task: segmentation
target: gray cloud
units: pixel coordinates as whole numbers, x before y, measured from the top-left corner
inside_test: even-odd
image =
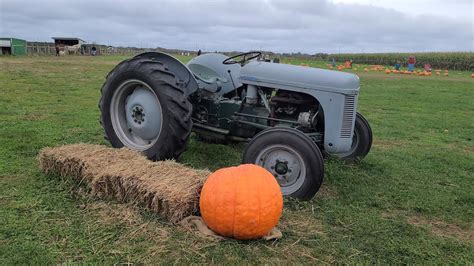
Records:
[[[17,37],[37,41],[50,41],[52,36],[73,36],[82,38],[87,41],[118,46],[159,47],[186,49],[203,49],[209,51],[220,51],[261,49],[279,52],[366,52],[407,51],[472,51],[474,46],[473,18],[467,20],[450,16],[430,15],[414,15],[392,9],[359,4],[335,3],[325,0],[306,0],[287,1],[279,0],[249,1],[214,0],[210,1],[147,1],[101,0],[97,1],[17,0],[0,0],[0,35]],[[437,3],[442,9],[442,2]]]

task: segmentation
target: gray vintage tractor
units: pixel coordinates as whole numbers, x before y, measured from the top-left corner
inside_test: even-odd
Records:
[[[106,137],[114,147],[125,147],[143,152],[149,159],[156,160],[176,158],[185,150],[191,131],[195,132],[199,139],[224,142],[239,141],[247,143],[242,159],[243,163],[253,163],[262,166],[272,173],[281,186],[282,194],[301,199],[311,199],[320,188],[324,175],[324,162],[322,154],[334,156],[347,160],[355,161],[365,157],[371,148],[372,132],[367,120],[356,111],[359,88],[359,77],[349,73],[260,61],[261,52],[249,52],[230,57],[215,53],[204,54],[191,59],[186,66],[169,54],[149,52],[121,62],[109,73],[101,90],[102,94],[99,104],[101,112],[101,122],[104,128]]]

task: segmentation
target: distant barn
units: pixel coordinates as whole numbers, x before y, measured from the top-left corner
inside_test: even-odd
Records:
[[[27,44],[25,40],[18,39],[14,38],[1,38],[0,36],[0,55],[25,55],[27,51]]]

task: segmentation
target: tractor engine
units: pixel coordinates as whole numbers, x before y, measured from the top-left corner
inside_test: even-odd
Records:
[[[271,117],[276,119],[293,120],[297,121],[299,128],[312,131],[311,130],[316,128],[319,105],[315,99],[306,95],[297,92],[283,91],[277,91],[276,95],[271,98]]]
[[[244,93],[244,104],[237,116],[236,120],[241,124],[247,124],[252,123],[255,128],[255,124],[259,124],[261,128],[265,127],[284,126],[297,128],[301,131],[307,133],[319,131],[322,132],[323,120],[319,112],[320,108],[319,103],[313,98],[302,93],[259,87],[248,85]],[[255,129],[249,128],[249,134],[255,134]]]
[[[268,126],[275,126],[281,124],[298,125],[299,129],[305,129],[310,131],[316,129],[319,104],[315,99],[304,94],[303,93],[265,88],[258,88],[248,84],[245,99],[245,103],[252,106],[252,108],[259,108],[263,109],[258,113],[265,113],[267,110],[269,119]]]
[[[229,130],[230,135],[242,138],[250,138],[263,129],[276,126],[284,126],[297,128],[301,131],[307,133],[320,131],[320,121],[323,121],[319,116],[319,104],[315,99],[302,93],[259,87],[249,85],[242,87],[228,95],[218,96],[204,92],[193,95],[193,120],[202,125],[207,125],[225,130]]]

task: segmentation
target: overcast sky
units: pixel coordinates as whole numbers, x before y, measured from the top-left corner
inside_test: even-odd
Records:
[[[380,52],[395,51],[402,52],[425,51],[474,51],[474,0],[287,0],[220,0],[203,1],[177,0],[97,0],[93,1],[65,0],[0,0],[0,36],[21,38],[33,41],[51,41],[52,36],[79,37],[90,43],[97,43],[118,46],[132,46],[149,48],[158,47],[212,51],[231,51],[266,50],[278,52],[334,53],[343,52]]]

